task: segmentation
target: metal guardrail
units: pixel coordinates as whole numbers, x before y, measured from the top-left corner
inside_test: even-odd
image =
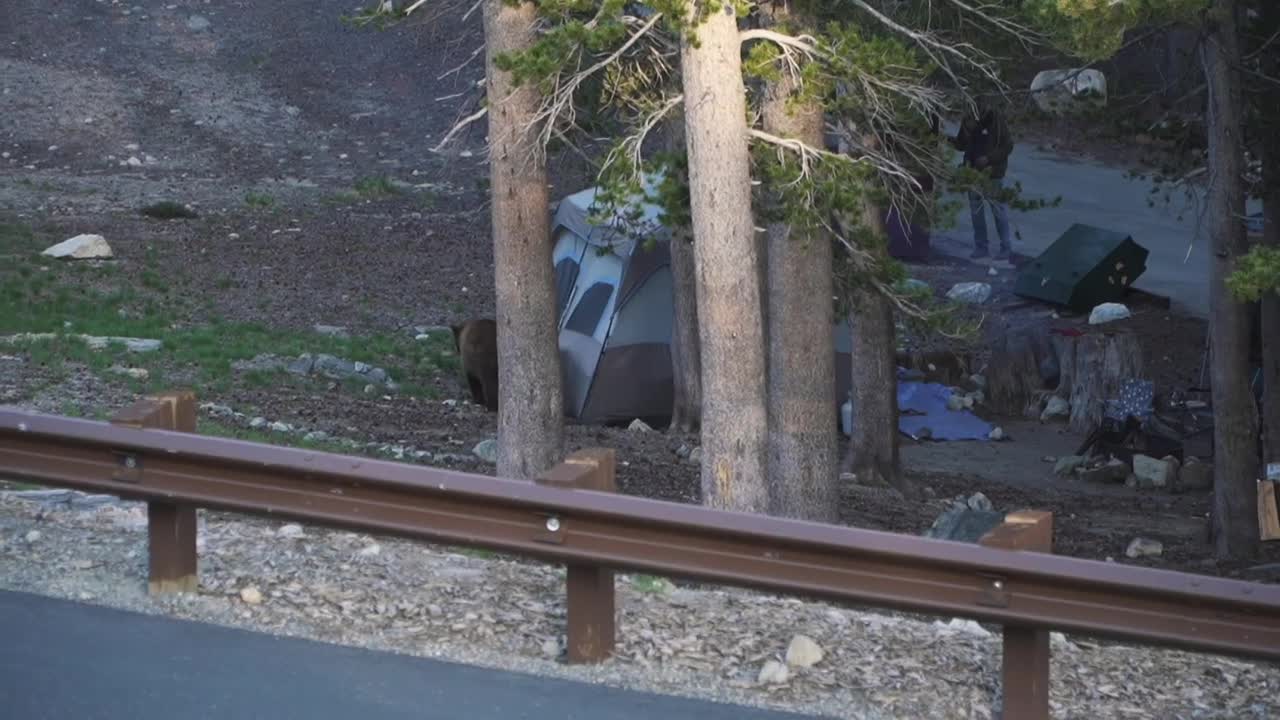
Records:
[[[185,591],[196,588],[195,507],[202,507],[501,551],[567,564],[569,662],[596,662],[609,656],[615,642],[614,570],[637,571],[829,600],[998,623],[1004,625],[1004,718],[1048,718],[1049,630],[1130,642],[1265,660],[1280,660],[1280,587],[1051,555],[1052,515],[1030,511],[1012,514],[977,545],[719,510],[615,494],[612,450],[578,452],[534,483],[335,454],[195,435],[195,398],[187,392],[142,401],[116,415],[111,424],[0,408],[0,478],[87,490],[148,502],[151,592]]]

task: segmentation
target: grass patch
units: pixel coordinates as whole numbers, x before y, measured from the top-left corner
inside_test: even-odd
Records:
[[[441,334],[420,342],[405,334],[339,338],[306,331],[282,330],[255,323],[229,322],[217,319],[198,326],[185,325],[170,296],[183,296],[173,279],[158,272],[159,256],[149,250],[137,283],[121,283],[124,289],[98,290],[94,284],[119,272],[112,267],[52,261],[37,254],[43,245],[26,226],[0,223],[0,335],[27,333],[52,333],[55,337],[8,343],[9,348],[25,350],[35,362],[59,374],[67,362],[79,363],[100,374],[116,362],[150,370],[146,381],[122,378],[142,393],[158,390],[167,370],[195,379],[201,387],[223,388],[238,380],[261,388],[279,383],[281,373],[249,372],[237,378],[232,363],[266,353],[282,356],[324,353],[385,368],[406,394],[433,396],[428,383],[439,372],[457,370],[450,337]],[[159,339],[164,346],[153,353],[133,353],[120,346],[93,351],[77,334]]]
[[[668,592],[674,587],[670,582],[664,578],[642,574],[631,577],[631,585],[637,592],[661,594]]]
[[[390,178],[383,176],[363,178],[356,181],[354,188],[355,193],[361,197],[369,199],[402,195],[402,191]]]
[[[194,219],[198,217],[197,213],[183,204],[175,201],[161,201],[142,207],[139,211],[142,215],[153,218],[166,220],[171,219]]]
[[[263,193],[255,192],[251,191],[246,194],[244,200],[247,206],[258,208],[270,208],[274,203],[274,198],[270,195]]]

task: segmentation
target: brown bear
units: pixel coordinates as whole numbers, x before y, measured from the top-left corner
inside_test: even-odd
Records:
[[[485,318],[466,321],[460,325],[451,325],[455,342],[455,349],[459,354],[462,371],[470,390],[473,402],[484,405],[491,411],[497,412],[498,406],[498,360],[496,330],[496,321]]]

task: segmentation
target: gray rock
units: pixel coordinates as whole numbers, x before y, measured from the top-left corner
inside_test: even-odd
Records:
[[[299,538],[304,536],[304,531],[301,525],[292,523],[282,526],[276,533],[278,537],[287,538]]]
[[[41,254],[44,256],[63,259],[101,259],[113,257],[113,251],[103,236],[92,234],[81,234],[71,238],[45,249]]]
[[[687,459],[691,452],[691,448],[686,444],[682,444],[676,451],[676,456],[682,459]]]
[[[271,423],[270,427],[273,432],[284,433],[290,432],[292,428],[289,424],[279,421]]]
[[[953,301],[970,304],[980,304],[985,302],[990,298],[992,291],[990,284],[979,282],[956,283],[947,293],[947,297]]]
[[[253,429],[260,429],[267,426],[268,423],[266,419],[262,417],[255,417],[249,422],[249,427]]]
[[[311,373],[315,362],[314,358],[309,354],[302,354],[287,366],[286,370],[291,373],[299,375],[306,375]]]
[[[316,324],[313,329],[317,333],[326,336],[340,338],[345,338],[349,337],[349,333],[345,327],[320,324]]]
[[[962,542],[975,542],[992,529],[1004,522],[1004,513],[971,509],[963,504],[950,508],[939,515],[928,530],[923,533],[925,537]]]
[[[1102,324],[1131,317],[1131,312],[1125,305],[1118,303],[1103,303],[1093,308],[1089,318],[1089,324],[1095,325]]]
[[[492,464],[496,464],[498,457],[498,448],[496,439],[487,439],[478,443],[473,449],[473,454],[484,461]]]
[[[1175,457],[1169,456],[1160,460],[1141,454],[1135,454],[1133,458],[1133,472],[1140,488],[1165,488],[1174,485],[1178,478],[1179,464]]]
[[[194,32],[202,32],[208,30],[211,26],[211,22],[203,16],[197,15],[191,15],[187,22],[188,29]]]
[[[632,421],[628,427],[628,431],[639,432],[651,432],[653,429],[643,421],[637,418]]]
[[[689,454],[688,459],[691,464],[701,465],[702,456],[702,449],[700,446],[692,449]]]
[[[812,639],[804,635],[795,635],[791,641],[786,652],[785,659],[787,665],[803,668],[812,667],[821,661],[825,654],[822,648]]]
[[[974,510],[988,512],[994,510],[993,505],[989,499],[981,492],[976,492],[967,499],[966,503],[969,508]]]
[[[317,354],[312,368],[312,372],[321,374],[331,378],[339,380],[348,378],[356,373],[355,363],[327,354]]]
[[[329,439],[329,435],[322,431],[317,430],[306,433],[303,438],[304,441],[313,442],[321,442]]]
[[[966,408],[965,407],[964,397],[953,392],[947,399],[947,410],[954,412],[959,411]]]
[[[387,384],[389,378],[386,371],[381,368],[373,367],[366,372],[362,374],[364,378],[373,383],[383,385]]]
[[[1124,482],[1130,474],[1130,466],[1121,460],[1113,459],[1103,465],[1089,469],[1082,473],[1082,479],[1088,482],[1097,482],[1101,483],[1112,482]]]
[[[1064,476],[1070,475],[1086,463],[1087,458],[1075,455],[1061,457],[1057,459],[1054,466],[1054,471],[1055,475]]]
[[[993,428],[989,434],[989,439],[993,441],[1001,441],[1005,439],[1005,434],[1002,428],[997,426],[998,427]]]
[[[1161,555],[1163,550],[1163,546],[1161,541],[1138,537],[1133,539],[1126,549],[1125,554],[1129,558],[1134,559],[1142,557],[1157,557]]]
[[[760,670],[757,677],[757,683],[761,685],[779,685],[784,684],[790,679],[790,671],[786,665],[775,660],[768,660]]]
[[[1178,473],[1178,479],[1177,486],[1180,491],[1195,490],[1207,490],[1213,488],[1213,469],[1212,465],[1200,462],[1194,458],[1188,458],[1186,464],[1181,467]]]
[[[1071,409],[1070,404],[1067,400],[1055,395],[1049,397],[1045,407],[1040,416],[1041,423],[1052,419],[1068,417]]]
[[[977,387],[984,390],[987,386],[987,380],[985,376],[981,374],[974,374],[970,376],[971,382]]]
[[[237,360],[231,363],[232,369],[239,372],[252,371],[269,371],[284,368],[287,364],[284,360],[273,354],[264,353],[247,360]]]

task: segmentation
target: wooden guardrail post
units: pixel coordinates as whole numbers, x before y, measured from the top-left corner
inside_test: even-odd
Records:
[[[149,593],[154,594],[184,592],[194,592],[198,586],[197,563],[197,529],[196,510],[194,506],[160,501],[147,501],[149,553]],[[141,400],[117,412],[110,421],[113,425],[143,429],[160,429],[194,433],[196,429],[196,401],[192,392],[174,392]],[[129,461],[138,462],[135,458],[127,457],[122,460],[129,469]]]
[[[613,654],[616,638],[616,599],[614,571],[605,567],[569,562],[567,566],[567,661],[573,664],[602,662]],[[593,448],[573,453],[562,463],[538,479],[539,484],[577,489],[616,492],[616,453],[613,449]]]
[[[1048,631],[1006,624],[1003,629],[1002,686],[1003,692],[1001,717],[1005,720],[1049,720],[1049,693],[1050,637]],[[1051,512],[1025,510],[1008,514],[1003,523],[990,531],[979,540],[979,544],[991,548],[1052,553],[1053,517]]]

